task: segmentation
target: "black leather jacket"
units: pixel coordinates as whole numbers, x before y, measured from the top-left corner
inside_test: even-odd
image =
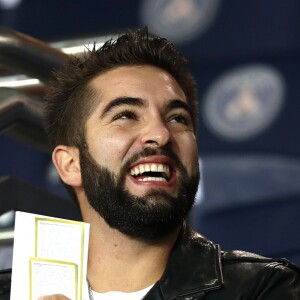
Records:
[[[144,300],[237,300],[300,300],[300,269],[286,260],[276,260],[263,257],[253,254],[240,251],[234,251],[226,252],[220,251],[219,246],[214,244],[195,232],[191,230],[188,226],[184,226],[171,254],[165,272],[162,277],[145,296]]]

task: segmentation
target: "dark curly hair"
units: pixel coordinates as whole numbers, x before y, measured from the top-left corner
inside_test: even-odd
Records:
[[[71,56],[65,67],[54,72],[53,80],[49,84],[48,91],[46,96],[45,115],[45,128],[51,144],[54,146],[61,144],[71,146],[80,147],[85,135],[85,123],[95,105],[96,98],[92,89],[89,85],[90,81],[97,76],[117,67],[123,66],[146,65],[156,66],[166,71],[174,77],[181,87],[185,94],[193,115],[194,129],[196,127],[197,95],[195,81],[188,68],[186,59],[181,55],[167,39],[149,34],[147,27],[133,31],[129,30],[124,34],[115,40],[109,40],[100,49],[87,50],[82,57],[77,57]]]

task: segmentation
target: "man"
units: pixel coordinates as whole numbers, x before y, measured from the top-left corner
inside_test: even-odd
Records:
[[[297,268],[284,260],[278,261],[242,252],[222,252],[217,246],[189,228],[185,221],[187,214],[192,207],[199,180],[198,154],[195,134],[197,98],[194,80],[189,71],[185,60],[167,40],[149,35],[146,29],[125,33],[115,41],[108,41],[101,49],[88,52],[82,59],[73,58],[65,68],[57,72],[49,90],[45,115],[47,132],[54,148],[53,161],[61,178],[80,207],[84,221],[91,224],[87,280],[89,294],[85,299],[143,299],[147,300],[164,299],[203,299],[207,300],[252,299],[268,300],[285,299],[300,299],[300,274]],[[43,299],[67,299],[61,295],[44,296]]]

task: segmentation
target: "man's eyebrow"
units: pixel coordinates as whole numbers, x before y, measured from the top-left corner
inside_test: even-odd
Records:
[[[140,98],[128,97],[118,97],[110,102],[105,106],[101,115],[101,118],[111,110],[116,107],[124,105],[129,105],[141,107],[145,106],[145,102],[141,99]]]
[[[178,99],[173,99],[175,100],[170,100],[167,105],[167,107],[166,105],[167,110],[173,110],[171,109],[181,108],[185,110],[190,114],[192,115],[191,106],[190,108],[189,104],[183,101]]]

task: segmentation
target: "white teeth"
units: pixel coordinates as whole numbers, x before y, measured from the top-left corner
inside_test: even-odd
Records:
[[[140,181],[146,182],[147,181],[157,181],[166,182],[166,179],[161,177],[146,177],[142,179],[137,179]]]
[[[138,175],[139,173],[139,168],[135,167],[134,169],[135,175]]]
[[[156,164],[152,164],[151,167],[151,172],[157,172],[157,165]]]
[[[160,164],[161,165],[158,165],[157,171],[160,172],[164,172],[164,166]]]
[[[153,163],[151,164],[141,164],[134,167],[130,170],[130,174],[133,176],[136,176],[141,175],[146,172],[157,172],[164,173],[164,176],[162,177],[146,177],[146,179],[149,178],[151,178],[152,182],[154,179],[152,178],[159,179],[160,182],[162,178],[164,182],[166,179],[170,177],[170,169],[168,165],[162,164],[157,164]]]

